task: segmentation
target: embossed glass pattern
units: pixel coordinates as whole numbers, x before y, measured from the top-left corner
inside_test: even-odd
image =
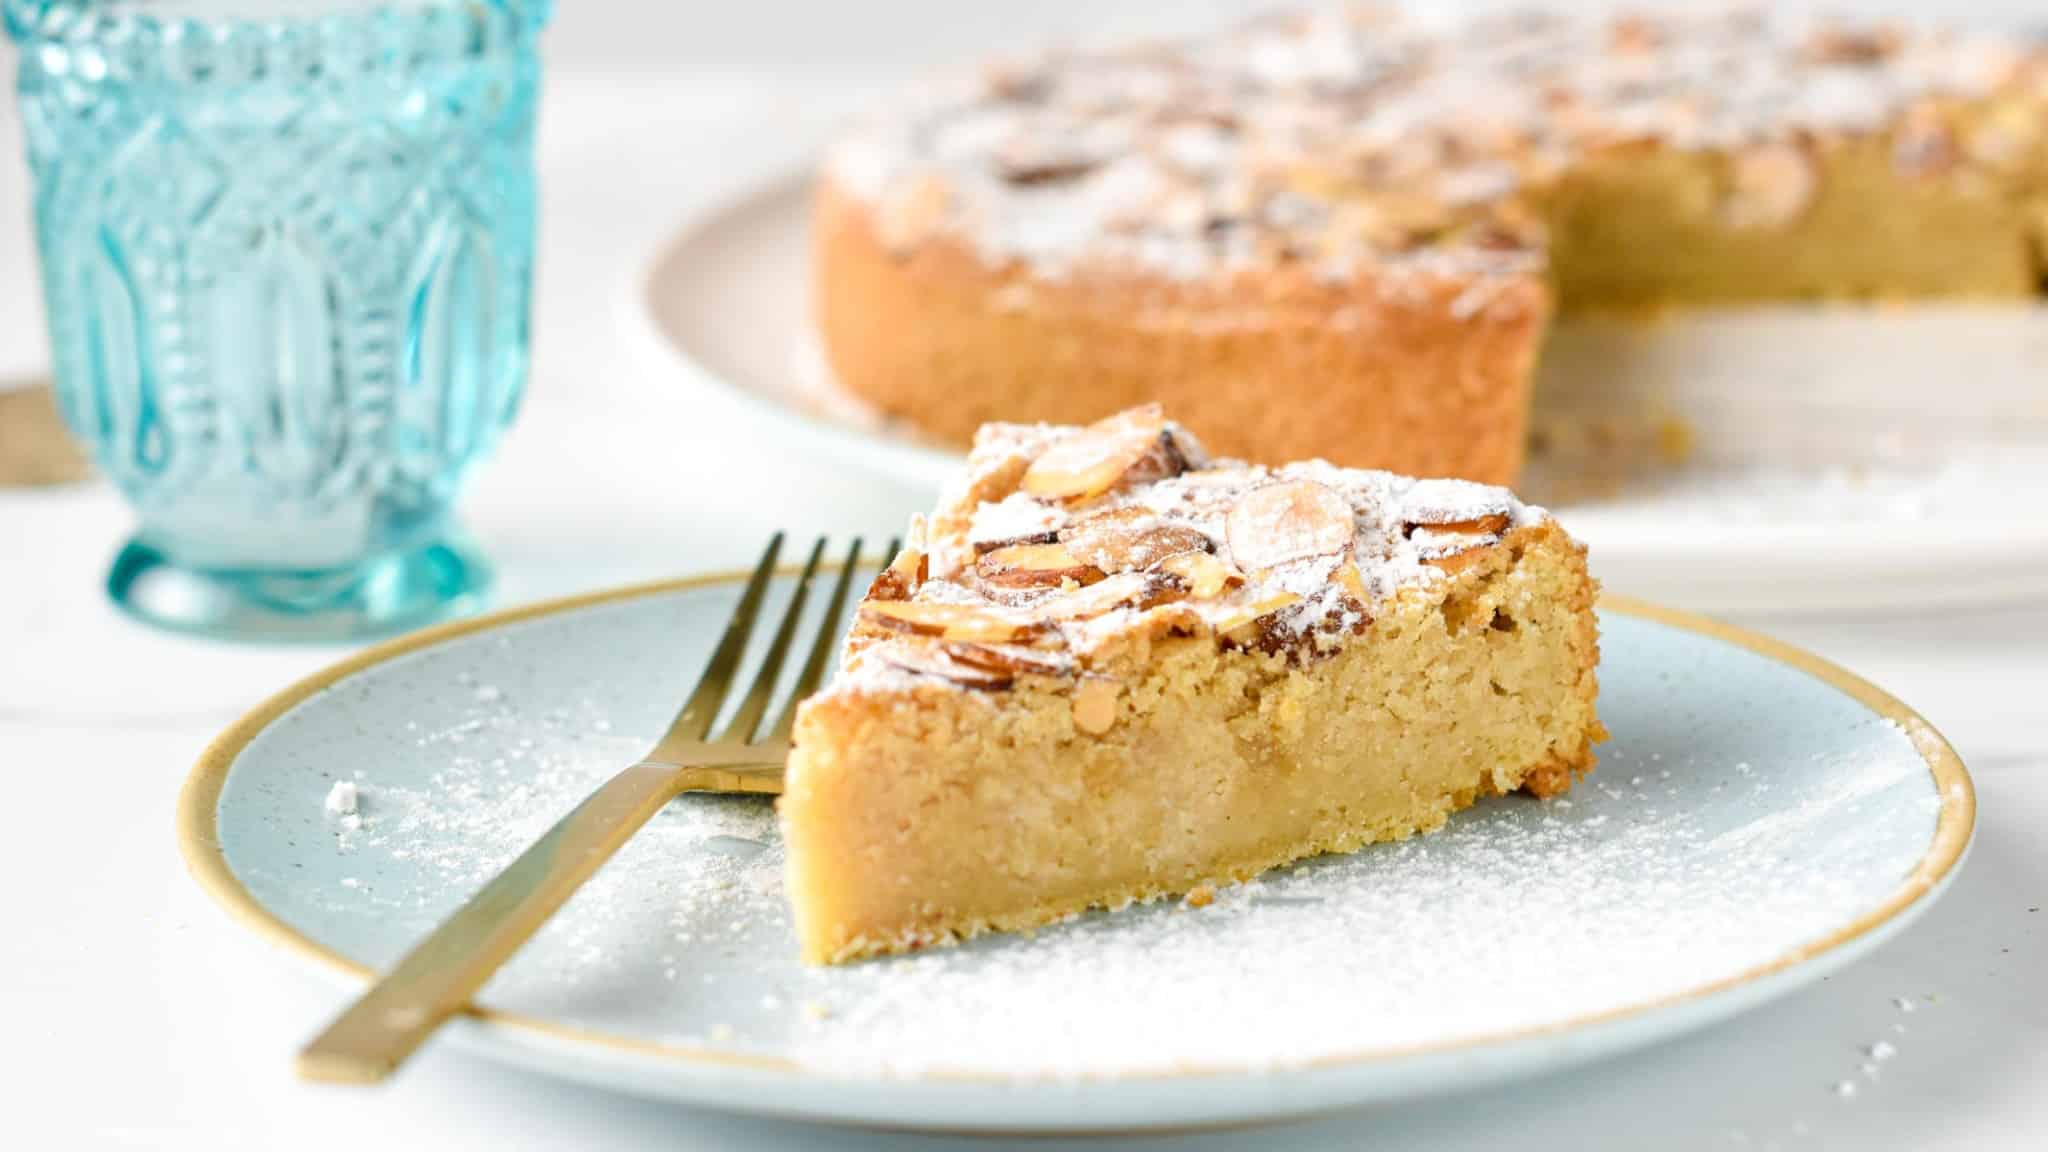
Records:
[[[20,54],[18,78],[56,377],[64,417],[139,512],[140,531],[116,565],[109,589],[133,610],[169,623],[227,632],[329,636],[409,624],[473,594],[484,577],[479,562],[451,540],[450,507],[465,474],[511,418],[525,382],[535,209],[532,141],[539,72],[536,43],[550,0],[425,0],[415,3],[0,0]]]

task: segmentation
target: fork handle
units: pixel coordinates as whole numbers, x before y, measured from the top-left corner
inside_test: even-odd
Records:
[[[450,1016],[461,1010],[503,964],[655,813],[682,792],[717,787],[719,774],[699,768],[643,761],[618,773],[576,807],[374,983],[298,1055],[298,1074],[315,1081],[367,1083],[383,1080]]]

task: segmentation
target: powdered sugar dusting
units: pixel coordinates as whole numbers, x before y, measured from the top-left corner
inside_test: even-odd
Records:
[[[985,610],[988,618],[1025,626],[1058,597],[1081,591],[1053,581],[1024,589],[990,582],[979,573],[977,558],[1005,547],[1046,544],[1111,520],[1120,536],[1166,531],[1177,533],[1172,551],[1204,550],[1230,573],[1224,591],[1198,593],[1178,577],[1157,596],[1139,595],[1059,617],[1032,641],[1084,660],[1115,652],[1133,636],[1206,631],[1225,643],[1231,630],[1256,622],[1270,648],[1306,645],[1327,653],[1367,627],[1382,604],[1405,591],[1443,584],[1442,561],[1500,543],[1508,531],[1547,520],[1547,511],[1520,503],[1508,489],[1452,479],[1418,479],[1313,460],[1272,467],[1208,456],[1194,437],[1153,410],[1134,409],[1089,427],[992,423],[981,428],[966,466],[944,492],[930,524],[928,578],[912,590],[892,590],[887,598]],[[1094,444],[1104,424],[1136,419],[1140,448],[1156,434],[1172,445],[1170,464],[1140,458],[1098,494],[1079,501],[1020,489],[1025,470],[1068,447]],[[895,691],[962,683],[947,680],[948,665],[909,658],[930,648],[925,639],[869,632],[856,634],[830,692]],[[1092,586],[1096,593],[1120,580],[1142,591],[1141,574],[1158,580],[1164,552]]]
[[[351,780],[343,780],[334,783],[327,794],[322,806],[328,815],[338,818],[357,814],[359,797],[357,785]]]
[[[1325,5],[1317,11],[1271,14],[1201,41],[1047,53],[963,71],[927,84],[838,142],[827,164],[834,183],[896,220],[910,208],[920,227],[892,239],[912,245],[929,235],[963,236],[991,262],[1023,261],[1040,273],[1061,276],[1087,260],[1126,261],[1175,279],[1297,261],[1339,278],[1368,265],[1396,274],[1514,277],[1532,270],[1545,241],[1520,199],[1587,156],[1651,141],[1680,149],[1771,150],[1791,142],[1880,132],[1937,100],[1979,97],[2012,83],[2028,58],[2015,46],[1939,32],[1712,7],[1707,13],[1585,14],[1568,7],[1456,21],[1411,20],[1380,6]],[[1729,218],[1751,218],[1758,204],[1732,194]],[[1493,297],[1479,292],[1460,305],[1482,311]]]
[[[955,949],[820,970],[799,965],[782,890],[783,851],[770,804],[755,798],[688,796],[662,811],[485,991],[492,1006],[637,1040],[777,1057],[849,1077],[892,1076],[946,1068],[1024,1080],[1108,1076],[1189,1066],[1274,1067],[1545,1026],[1682,992],[1768,962],[1878,906],[1919,864],[1941,806],[1913,738],[1818,681],[1746,651],[1612,614],[1603,620],[1603,714],[1614,731],[1598,770],[1566,799],[1494,798],[1458,816],[1439,834],[1282,870],[1248,886],[1219,888],[1208,908],[1161,904],[1089,916],[1028,936],[986,938]],[[730,585],[665,594],[506,626],[352,678],[279,720],[239,761],[221,802],[222,843],[237,876],[286,921],[365,964],[388,964],[606,777],[648,747],[708,652],[738,590]],[[344,779],[359,789],[360,830],[337,834],[321,798]]]
[[[969,544],[980,545],[1038,537],[1061,527],[1067,519],[1064,511],[1056,506],[1034,500],[1021,492],[1011,494],[1000,501],[979,503],[973,512],[968,535]]]

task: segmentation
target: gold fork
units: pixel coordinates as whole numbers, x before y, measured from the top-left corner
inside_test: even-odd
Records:
[[[684,792],[779,794],[797,706],[822,681],[862,543],[855,537],[792,693],[772,725],[759,732],[827,543],[818,538],[753,682],[727,723],[715,736],[711,731],[729,696],[784,541],[777,532],[756,568],[699,682],[650,753],[603,784],[391,968],[299,1053],[299,1075],[319,1081],[365,1083],[383,1080],[450,1016],[462,1009],[490,978],[583,883],[665,804]],[[892,539],[884,557],[894,556],[900,543]]]

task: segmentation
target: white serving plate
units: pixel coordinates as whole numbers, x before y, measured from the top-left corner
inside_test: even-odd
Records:
[[[1557,506],[1568,527],[1592,546],[1597,572],[1608,587],[1708,612],[1862,612],[1879,608],[2039,598],[2048,588],[2048,397],[2048,307],[2018,305],[1913,307],[1793,306],[1685,314],[1655,321],[1569,320],[1553,333],[1538,389],[1546,412],[1623,412],[1631,419],[1677,414],[1691,435],[1688,464],[1628,485],[1612,498]],[[645,340],[680,377],[752,402],[777,418],[787,434],[876,472],[934,488],[959,464],[957,452],[915,441],[836,388],[819,352],[809,317],[807,179],[783,177],[698,216],[656,255],[634,309]]]
[[[1756,636],[1634,602],[1604,604],[1601,714],[1613,732],[1596,771],[1563,799],[1493,798],[1459,815],[1440,833],[1279,870],[1193,910],[1169,903],[1089,916],[1040,932],[825,970],[798,964],[781,887],[781,841],[765,799],[686,796],[658,815],[444,1032],[444,1040],[561,1078],[718,1109],[900,1128],[1067,1131],[1242,1124],[1476,1087],[1563,1069],[1707,1025],[1823,977],[1897,933],[1947,886],[1968,847],[1976,809],[1969,778],[1947,743],[1894,699],[1821,661]],[[609,773],[647,748],[696,674],[739,595],[740,576],[712,576],[555,602],[458,623],[390,642],[286,690],[223,734],[192,773],[181,801],[180,844],[195,877],[243,922],[352,988],[395,959]],[[352,828],[322,809],[335,780],[359,785],[362,824]],[[787,578],[771,591],[771,615],[790,591]]]

